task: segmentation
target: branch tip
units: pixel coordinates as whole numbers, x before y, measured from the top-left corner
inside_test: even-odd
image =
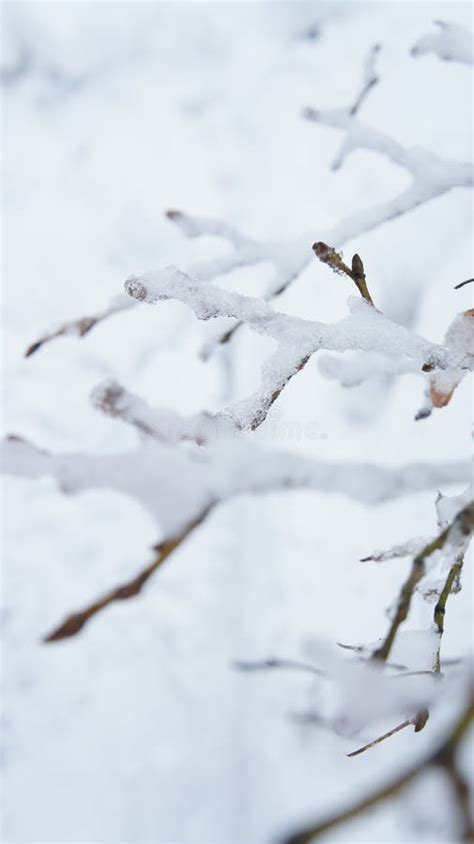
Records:
[[[456,285],[454,288],[456,290],[460,289],[466,285],[467,285],[474,282],[474,278],[470,278]]]

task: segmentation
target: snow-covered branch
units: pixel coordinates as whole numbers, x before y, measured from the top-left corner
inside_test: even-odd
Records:
[[[161,537],[158,556],[128,583],[115,587],[84,610],[72,615],[73,620],[61,629],[64,635],[73,635],[94,615],[114,601],[135,595],[166,558],[189,537],[196,526],[201,524],[215,505],[239,494],[265,493],[275,490],[304,488],[344,494],[356,500],[374,504],[418,491],[465,481],[469,475],[469,467],[461,462],[433,464],[412,464],[394,469],[363,463],[341,463],[315,460],[279,451],[277,460],[273,451],[238,436],[210,441],[206,448],[182,449],[176,445],[177,436],[170,426],[170,416],[138,402],[135,410],[133,397],[117,389],[117,415],[152,436],[143,437],[137,450],[114,455],[50,454],[18,438],[9,438],[2,443],[2,473],[34,478],[51,474],[65,493],[76,493],[95,488],[110,488],[134,498],[155,517]],[[179,423],[191,431],[193,422],[182,418]],[[96,393],[95,402],[104,409],[104,402],[98,402]],[[146,427],[141,417],[146,409]],[[57,629],[52,639],[60,638]]]
[[[233,226],[219,219],[190,215],[178,210],[167,210],[166,217],[176,225],[183,233],[187,238],[193,238],[208,235],[220,237],[226,240],[237,250],[243,252],[247,249],[251,251],[259,248],[257,242],[251,239],[246,236]]]
[[[411,51],[412,56],[420,56],[431,52],[444,61],[453,61],[470,65],[474,64],[474,46],[472,33],[460,26],[446,21],[437,20],[433,22],[438,28],[437,32],[422,36],[413,46]]]
[[[369,50],[363,62],[361,84],[361,89],[350,109],[351,114],[355,115],[368,95],[375,85],[379,83],[380,79],[377,73],[376,68],[377,59],[382,46],[378,44],[374,44]]]
[[[407,148],[382,131],[362,123],[347,109],[319,110],[308,108],[303,112],[307,120],[345,132],[345,138],[341,149],[333,165],[333,169],[338,169],[344,162],[350,153],[356,150],[364,149],[378,153],[407,171],[414,178],[411,187],[396,198],[399,205],[397,216],[418,205],[457,187],[472,187],[474,180],[474,169],[471,163],[444,159],[429,151],[417,147]]]
[[[388,357],[375,352],[357,354],[348,360],[325,356],[320,361],[320,370],[325,377],[338,379],[343,386],[350,387],[357,385],[374,376],[391,375],[419,371],[416,361],[404,358],[398,359]],[[448,404],[456,388],[465,376],[465,370],[456,368],[446,368],[434,372],[426,378],[427,384],[424,403],[416,415],[415,419],[423,419],[430,415],[434,407],[441,408]],[[461,355],[466,355],[474,360],[474,309],[457,315],[446,333],[444,340],[444,347],[455,351]],[[366,301],[372,302],[366,283],[363,265],[358,255],[354,255],[352,264],[362,268],[358,275],[345,264],[339,254],[322,243],[317,243],[313,248],[319,259],[328,264],[337,272],[346,274],[354,280]],[[430,362],[422,366],[422,372],[430,373],[432,368]]]
[[[125,290],[135,299],[151,304],[173,298],[190,307],[198,319],[207,320],[219,317],[231,317],[247,324],[249,328],[276,341],[276,350],[263,366],[260,387],[254,394],[222,411],[222,416],[232,420],[239,429],[255,429],[264,421],[271,406],[292,377],[302,369],[311,355],[321,349],[336,351],[361,350],[393,357],[414,360],[420,372],[423,368],[461,372],[472,367],[474,358],[472,354],[438,345],[424,339],[386,318],[365,301],[353,298],[349,300],[350,316],[332,325],[302,319],[275,311],[270,304],[259,299],[224,290],[212,284],[202,285],[173,266],[160,271],[130,276],[125,283]]]
[[[213,439],[230,438],[237,433],[235,426],[230,419],[204,412],[187,417],[165,408],[152,408],[144,399],[126,390],[117,382],[108,380],[96,386],[90,395],[93,405],[107,415],[118,418],[134,427],[143,434],[163,442],[171,444],[183,441],[189,441],[202,445]]]
[[[354,500],[374,505],[409,494],[453,484],[465,483],[470,478],[470,465],[462,460],[433,463],[412,463],[392,468],[363,462],[344,462],[317,460],[281,450],[278,454],[263,445],[249,442],[245,437],[215,440],[205,448],[183,449],[176,447],[173,434],[170,443],[158,441],[149,437],[143,438],[136,450],[109,455],[100,455],[77,453],[51,454],[20,438],[11,437],[3,441],[1,451],[3,474],[35,478],[47,475],[55,477],[62,491],[71,494],[95,488],[110,488],[136,499],[155,519],[165,538],[181,530],[210,504],[225,500],[239,494],[271,492],[275,490],[304,488],[345,495]],[[158,410],[156,416],[157,430],[161,429]]]
[[[222,220],[191,215],[179,210],[168,210],[165,215],[188,237],[214,236],[226,239],[232,248],[229,254],[190,266],[187,271],[199,282],[204,284],[239,267],[256,265],[261,262],[271,262],[275,271],[264,298],[269,300],[282,294],[303,271],[311,260],[311,245],[315,239],[340,248],[345,242],[374,229],[453,189],[460,187],[473,187],[474,171],[471,164],[442,159],[431,152],[417,148],[407,149],[390,136],[359,121],[358,114],[361,106],[369,92],[379,81],[375,68],[375,63],[380,47],[376,45],[369,50],[364,63],[360,92],[353,103],[343,109],[320,111],[308,107],[303,113],[307,120],[345,131],[345,139],[333,166],[336,170],[353,150],[364,149],[377,152],[408,171],[412,177],[412,184],[394,198],[350,215],[328,229],[307,232],[290,241],[256,241],[243,234],[230,224]],[[124,307],[123,300],[114,300],[104,311],[94,316],[68,322],[31,345],[25,354],[30,355],[51,339],[66,334],[82,336],[101,321]],[[220,327],[216,336],[208,340],[203,350],[203,356],[208,357],[217,344],[228,342],[241,323],[238,319],[223,332]],[[129,300],[128,308],[136,304]]]
[[[305,119],[345,131],[345,137],[341,148],[333,164],[333,169],[338,169],[352,151],[363,149],[377,152],[406,170],[412,177],[411,185],[392,199],[351,215],[329,229],[316,232],[318,240],[338,248],[348,241],[406,213],[425,203],[459,187],[472,187],[474,183],[474,169],[471,163],[444,159],[431,152],[417,148],[407,148],[385,133],[360,122],[357,116],[361,106],[370,91],[379,81],[375,66],[380,47],[376,45],[369,50],[364,63],[360,92],[353,103],[345,109],[319,111],[308,107],[302,112]],[[271,261],[275,268],[275,275],[267,290],[266,299],[270,299],[283,293],[305,268],[310,260],[309,244],[316,238],[314,230],[293,241],[285,243],[263,243],[257,246],[251,241],[254,252],[254,261],[247,245],[241,250],[246,263],[255,263],[261,260]],[[190,221],[184,230],[187,235],[195,237],[200,234],[217,233],[225,236],[226,224],[182,215],[183,219]],[[219,334],[216,340],[206,343],[203,356],[208,356],[217,343],[226,343],[241,323],[239,322],[227,331]],[[235,247],[239,242],[231,235],[227,238]]]

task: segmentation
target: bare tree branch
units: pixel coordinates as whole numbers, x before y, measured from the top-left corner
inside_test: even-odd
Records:
[[[125,296],[121,295],[113,298],[106,309],[92,316],[88,316],[62,324],[59,328],[43,336],[29,346],[25,353],[25,358],[34,354],[45,344],[58,337],[65,336],[77,336],[82,337],[89,333],[95,326],[109,317],[114,315],[122,311],[130,309],[136,304]]]
[[[453,288],[456,289],[460,289],[466,285],[467,285],[474,282],[474,278],[470,278],[460,283]]]
[[[447,601],[456,583],[460,581],[460,577],[464,561],[464,556],[462,553],[452,565],[449,571],[444,585],[434,609],[434,623],[437,629],[439,636],[439,642],[436,657],[435,666],[435,670],[439,672],[441,668],[440,654],[441,640],[444,633],[444,625]]]
[[[142,588],[165,561],[190,535],[206,518],[212,507],[208,507],[178,535],[174,536],[155,546],[156,557],[153,562],[140,571],[137,575],[127,582],[116,587],[100,598],[94,601],[81,611],[73,613],[66,618],[64,622],[44,637],[43,641],[47,643],[54,642],[76,635],[80,632],[90,619],[113,603],[122,601],[134,597],[141,592]]]

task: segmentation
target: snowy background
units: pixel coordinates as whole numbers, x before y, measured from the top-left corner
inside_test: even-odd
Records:
[[[210,328],[175,301],[150,309],[144,305],[110,318],[82,339],[62,337],[25,360],[25,348],[52,325],[102,309],[130,274],[174,263],[180,267],[226,253],[220,238],[189,240],[163,216],[168,207],[226,219],[254,238],[285,240],[324,229],[403,190],[408,174],[381,156],[358,150],[337,173],[330,169],[342,139],[340,132],[302,120],[302,107],[347,107],[359,93],[362,64],[370,46],[380,43],[379,83],[361,109],[363,119],[409,146],[422,146],[452,160],[469,161],[472,148],[472,69],[428,55],[413,58],[409,48],[441,18],[472,28],[470,3],[141,3],[4,3],[3,8],[3,432],[20,434],[53,451],[110,453],[135,447],[136,432],[97,413],[87,398],[94,385],[110,376],[150,401],[185,413],[220,407],[253,389],[268,343],[244,330],[206,363],[198,355]],[[309,656],[316,642],[372,642],[386,632],[386,613],[408,568],[405,560],[372,567],[356,562],[372,550],[436,532],[435,489],[371,508],[338,495],[294,491],[237,498],[222,504],[135,600],[111,607],[92,621],[79,637],[46,647],[40,638],[66,615],[139,570],[149,558],[157,527],[137,503],[110,490],[65,497],[47,477],[34,481],[8,477],[3,483],[3,841],[8,842],[176,842],[180,844],[258,844],[361,793],[431,745],[439,716],[417,737],[408,729],[374,752],[349,760],[345,753],[377,734],[375,724],[354,738],[343,737],[298,717],[322,706],[320,683],[302,674],[244,674],[234,670],[233,660]],[[465,458],[470,448],[470,382],[464,380],[448,407],[417,423],[413,418],[422,401],[422,383],[415,376],[374,380],[348,391],[323,377],[314,359],[287,388],[257,435],[270,446],[331,459],[367,460],[395,466],[409,461]],[[344,246],[363,257],[373,298],[384,313],[439,343],[455,313],[470,307],[471,287],[455,292],[452,286],[472,274],[472,196],[460,188]],[[449,796],[434,775],[391,804],[327,837],[327,841],[450,841]],[[350,284],[313,260],[277,304],[288,313],[332,322],[346,315]],[[466,564],[463,591],[449,605],[443,656],[462,657],[472,639],[472,577]],[[272,267],[263,264],[234,272],[218,283],[253,294],[265,291]],[[432,609],[419,601],[409,623],[423,628]]]

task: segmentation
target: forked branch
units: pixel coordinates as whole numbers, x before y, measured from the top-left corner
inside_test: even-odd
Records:
[[[317,231],[320,241],[334,243],[338,249],[346,242],[385,224],[456,188],[473,186],[473,168],[469,162],[458,162],[440,158],[427,151],[405,148],[390,136],[359,121],[359,111],[368,94],[379,81],[375,65],[380,46],[376,45],[370,49],[364,63],[360,91],[354,102],[345,108],[325,111],[308,108],[304,110],[304,116],[312,122],[338,129],[344,133],[344,141],[332,169],[337,169],[352,151],[359,149],[374,151],[392,161],[407,171],[412,177],[412,184],[395,197],[348,216],[329,229]],[[274,276],[264,297],[269,300],[282,294],[304,270],[312,259],[309,245],[314,239],[314,229],[297,238],[283,242],[270,240],[259,242],[254,241],[223,221],[192,216],[176,210],[166,212],[168,219],[178,226],[186,236],[215,235],[227,239],[232,248],[229,254],[190,268],[190,272],[203,284],[212,279],[243,266],[252,266],[267,260],[274,265]],[[50,339],[67,334],[84,335],[95,325],[118,310],[113,302],[104,312],[94,317],[88,317],[67,323],[56,331],[47,334],[29,347],[26,354],[31,355]],[[237,322],[206,344],[205,355],[221,343],[226,343],[243,323],[237,316]],[[132,308],[135,302],[130,301],[127,306]]]
[[[427,559],[434,553],[444,548],[449,541],[456,547],[467,542],[474,529],[474,501],[470,503],[462,509],[451,524],[443,530],[441,534],[429,543],[414,558],[409,576],[403,585],[401,589],[394,617],[385,638],[380,646],[372,653],[372,660],[385,661],[389,656],[396,636],[400,626],[407,618],[414,592],[418,584],[425,574]]]

